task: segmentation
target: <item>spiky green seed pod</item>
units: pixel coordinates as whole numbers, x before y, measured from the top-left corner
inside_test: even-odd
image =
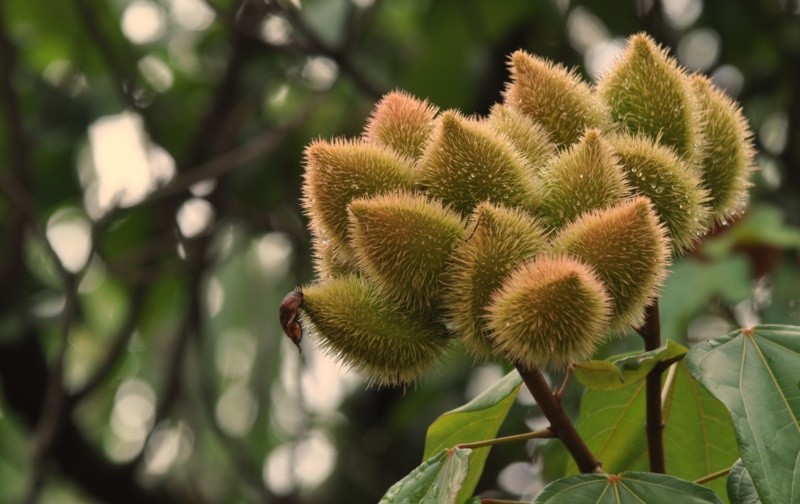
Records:
[[[513,362],[518,362],[529,368],[563,368],[574,362],[590,357],[599,343],[604,339],[608,330],[611,311],[611,301],[602,283],[589,267],[572,258],[543,256],[518,268],[504,281],[503,285],[492,297],[488,310],[488,324],[496,349]]]
[[[559,228],[588,211],[607,207],[620,202],[630,194],[630,187],[609,143],[602,137],[599,130],[589,129],[582,137],[578,143],[565,150],[546,167],[540,175],[543,189],[543,200],[540,213],[551,227]]]
[[[317,140],[305,149],[306,168],[304,173],[303,204],[307,214],[338,248],[347,248],[348,219],[347,206],[353,199],[399,189],[411,189],[413,182],[413,164],[409,159],[402,158],[387,148],[358,141],[338,140],[331,142]]]
[[[453,331],[461,337],[466,349],[470,354],[479,359],[491,357],[494,353],[485,320],[485,308],[489,303],[492,293],[499,287],[510,272],[523,262],[531,259],[547,246],[546,231],[535,219],[521,211],[487,203],[483,203],[477,207],[468,227],[469,237],[453,253],[452,263],[443,276],[444,293],[443,298],[448,322]]]
[[[505,90],[505,104],[524,113],[543,126],[548,132],[552,141],[561,147],[575,143],[587,128],[599,128],[604,130],[609,127],[609,118],[607,108],[592,92],[591,88],[574,71],[531,55],[519,49],[510,56],[510,68],[512,81]]]
[[[614,330],[623,330],[626,326],[637,327],[643,322],[645,308],[656,296],[665,276],[670,252],[670,245],[665,230],[648,199],[644,197],[637,197],[614,207],[585,214],[563,229],[555,238],[552,244],[553,252],[568,254],[593,267],[613,300],[613,314],[611,323]]]
[[[698,101],[703,128],[704,141],[700,167],[703,185],[709,192],[710,217],[719,222],[723,222],[742,211],[746,203],[750,175],[754,168],[753,162],[754,152],[752,144],[752,134],[739,106],[718,89],[705,77],[694,75],[692,79],[692,88]]]
[[[385,95],[376,106],[365,128],[364,138],[371,142],[389,147],[402,155],[416,160],[421,154],[434,126],[434,119],[439,109],[425,100],[420,100],[403,91],[395,91]]]
[[[345,276],[358,273],[358,269],[357,264],[351,250],[348,248],[337,247],[328,239],[315,235],[312,244],[312,256],[314,269],[318,278],[324,280]]]
[[[546,130],[527,116],[515,109],[501,104],[496,104],[492,107],[488,120],[489,126],[495,131],[505,136],[530,164],[537,171],[543,167],[556,153],[556,146],[552,143]]]
[[[431,196],[441,200],[466,218],[479,203],[486,200],[532,211],[537,205],[537,194],[532,166],[515,150],[509,141],[493,132],[487,124],[468,119],[453,110],[442,114],[419,164],[416,182]]]
[[[403,309],[389,300],[364,278],[349,276],[303,288],[302,323],[318,340],[321,347],[340,361],[360,372],[372,383],[383,385],[399,385],[413,382],[426,374],[448,346],[448,339],[423,317]]]
[[[704,231],[707,219],[707,192],[702,188],[700,179],[692,168],[669,148],[665,147],[642,135],[634,136],[621,135],[610,138],[610,142],[623,168],[626,178],[634,193],[646,196],[653,202],[656,212],[667,227],[675,254],[690,249]]]
[[[417,309],[435,308],[438,304],[439,280],[453,249],[464,238],[465,230],[463,221],[455,213],[423,195],[411,193],[393,193],[354,200],[349,207],[350,212],[352,245],[360,268],[376,285],[392,299],[406,306]]]
[[[636,34],[629,39],[627,49],[608,73],[598,82],[598,93],[609,107],[614,121],[620,124],[631,134],[642,133],[672,148],[685,159],[692,161],[697,157],[695,145],[701,143],[700,130],[695,111],[696,106],[686,74],[669,54],[645,34]]]

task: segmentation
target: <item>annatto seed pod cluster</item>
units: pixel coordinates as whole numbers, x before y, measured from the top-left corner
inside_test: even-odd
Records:
[[[501,357],[522,366],[560,368],[592,355],[600,341],[642,323],[645,308],[658,294],[670,257],[689,251],[712,224],[725,222],[743,210],[754,162],[750,134],[739,107],[703,76],[688,74],[648,36],[634,35],[616,65],[593,87],[573,72],[519,50],[510,57],[511,80],[500,103],[485,118],[469,117],[456,110],[440,111],[431,104],[400,91],[388,94],[378,103],[360,139],[317,140],[306,149],[303,206],[310,221],[318,283],[304,287],[300,322],[323,348],[379,385],[407,384],[425,375],[455,340],[477,359]]]

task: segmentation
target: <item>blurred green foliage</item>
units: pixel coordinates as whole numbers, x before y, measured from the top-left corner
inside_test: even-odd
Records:
[[[754,130],[760,154],[750,210],[742,219],[714,232],[690,255],[675,261],[660,305],[665,335],[687,345],[754,322],[800,324],[800,10],[797,1],[645,0],[626,3],[573,1],[341,0],[67,0],[60,2],[5,0],[0,11],[0,502],[77,502],[374,502],[421,460],[427,426],[442,413],[481,393],[504,373],[496,364],[472,368],[471,361],[455,351],[434,377],[409,390],[371,389],[328,362],[305,341],[302,359],[280,334],[276,306],[294,285],[313,282],[305,223],[298,203],[303,147],[316,137],[355,136],[382,92],[398,87],[445,107],[483,114],[501,97],[507,55],[518,48],[576,67],[590,79],[626,36],[644,29],[673,50],[683,64],[709,74],[741,102]],[[494,447],[477,490],[487,497],[528,498],[563,470],[565,459],[553,442]],[[524,395],[513,408],[499,435],[517,433],[544,421]],[[637,338],[620,338],[599,356],[638,349]],[[573,384],[564,401],[576,409],[582,390]]]

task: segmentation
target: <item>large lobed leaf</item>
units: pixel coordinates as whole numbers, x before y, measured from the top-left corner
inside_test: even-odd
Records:
[[[679,363],[675,369],[664,374],[664,416],[666,425],[664,433],[665,463],[669,474],[689,480],[697,479],[730,466],[739,457],[730,419],[725,407],[691,378],[684,363]],[[647,470],[647,451],[645,428],[645,382],[639,381],[619,389],[604,391],[587,389],[584,395],[577,429],[597,458],[602,461],[604,470],[608,472],[635,471]],[[721,496],[725,496],[725,481],[720,479],[705,484]],[[568,474],[578,473],[573,461],[569,461],[567,469]]]
[[[726,336],[704,342],[692,349],[686,357],[686,362],[691,373],[711,394],[724,403],[732,416],[742,460],[752,479],[761,501],[766,504],[798,502],[800,496],[800,385],[800,328],[790,326],[762,325],[747,329],[740,329]]]
[[[522,381],[517,371],[512,371],[494,385],[466,404],[442,415],[430,425],[427,434],[424,455],[425,460],[437,453],[460,444],[485,440],[495,436],[506,417],[520,388]],[[489,452],[489,446],[473,450],[470,460],[468,472],[457,502],[465,502],[472,493],[479,479]]]
[[[713,491],[702,486],[667,475],[641,472],[628,472],[617,475],[611,474],[585,474],[563,478],[549,484],[535,500],[534,504],[582,503],[607,504],[696,504],[721,503]]]

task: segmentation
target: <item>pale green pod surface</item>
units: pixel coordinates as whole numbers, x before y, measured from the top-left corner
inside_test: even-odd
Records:
[[[354,200],[350,205],[352,245],[360,268],[389,297],[405,306],[416,309],[436,308],[439,304],[440,276],[444,270],[453,249],[463,240],[465,232],[464,223],[457,214],[421,194],[407,193],[392,193],[373,197]]]
[[[692,162],[697,158],[696,145],[701,143],[699,122],[695,112],[696,105],[685,73],[670,56],[647,35],[637,34],[629,39],[627,48],[619,60],[598,84],[598,93],[611,110],[613,119],[631,134],[644,134],[672,148],[685,159]]]
[[[540,174],[543,191],[543,200],[540,213],[551,228],[559,228],[572,221],[582,214],[591,210],[604,208],[619,203],[630,194],[630,188],[625,180],[625,176],[609,144],[597,129],[589,129],[583,136],[578,143],[563,151]]]
[[[439,109],[427,101],[418,99],[403,91],[394,91],[385,95],[376,106],[365,128],[364,137],[367,141],[382,145],[393,149],[400,154],[416,160],[421,154],[434,126],[434,119]]]
[[[664,228],[646,197],[637,197],[609,209],[594,211],[581,217],[563,229],[554,239],[552,245],[554,252],[568,254],[591,266],[604,284],[613,301],[612,329],[621,330],[627,326],[638,327],[643,321],[645,308],[657,295],[666,273],[670,251],[670,245]]]
[[[504,281],[503,285],[493,296],[488,309],[488,324],[495,348],[513,362],[519,363],[528,368],[563,368],[574,362],[588,358],[593,354],[597,346],[607,336],[611,311],[611,300],[603,285],[591,268],[572,258],[543,256],[519,267]]]
[[[489,302],[492,294],[502,283],[509,273],[521,263],[531,259],[545,247],[547,242],[546,231],[535,219],[521,211],[483,202],[477,208],[468,227],[469,236],[453,253],[453,259],[443,278],[444,292],[443,296],[447,320],[451,329],[460,336],[467,351],[476,358],[488,358],[494,354],[485,319],[485,309]]]
[[[575,143],[587,128],[599,128],[605,131],[609,126],[609,118],[608,111],[604,105],[593,93],[590,87],[574,71],[529,54],[519,49],[510,56],[510,68],[512,81],[506,88],[504,98],[505,104],[522,112],[544,127],[550,135],[551,140],[561,147]]]
[[[656,143],[647,137],[621,135],[610,138],[610,142],[623,168],[628,183],[636,194],[647,196],[652,202],[658,215],[667,228],[674,252],[678,254],[691,248],[706,229],[708,210],[707,204],[708,194],[702,187],[700,178],[690,166],[670,149]]]
[[[478,203],[486,200],[532,211],[537,205],[537,195],[533,169],[505,138],[497,135],[486,124],[465,118],[457,112],[447,111],[442,114],[418,167],[416,181],[429,195],[442,201],[460,213],[463,217],[469,216]]]
[[[534,122],[531,118],[515,109],[501,104],[495,104],[492,108],[488,120],[488,124],[493,130],[506,137],[517,150],[529,163],[536,170],[541,169],[556,152],[556,146],[552,143],[546,130],[540,125]]]
[[[312,335],[316,336],[321,347],[340,361],[363,374],[370,382],[382,385],[398,385],[410,383],[422,377],[429,371],[448,346],[448,339],[423,317],[403,309],[389,300],[365,279],[355,276],[348,276],[303,288],[302,322]]]
[[[703,134],[704,140],[700,167],[703,186],[709,193],[710,217],[720,223],[742,212],[747,200],[747,192],[750,185],[749,178],[754,168],[753,157],[752,134],[739,106],[718,89],[705,77],[697,75],[692,77],[693,90],[698,100],[700,113],[703,118]]]
[[[413,182],[413,163],[406,158],[402,158],[388,148],[359,141],[337,140],[332,142],[317,140],[305,149],[306,170],[304,174],[303,205],[307,214],[337,247],[347,247],[348,218],[347,205],[355,198],[401,189],[411,189]]]
[[[312,241],[312,256],[314,269],[316,273],[317,278],[324,280],[350,275],[358,273],[358,267],[352,252],[349,248],[339,247],[333,244],[330,240],[316,234],[312,231],[314,238]]]

